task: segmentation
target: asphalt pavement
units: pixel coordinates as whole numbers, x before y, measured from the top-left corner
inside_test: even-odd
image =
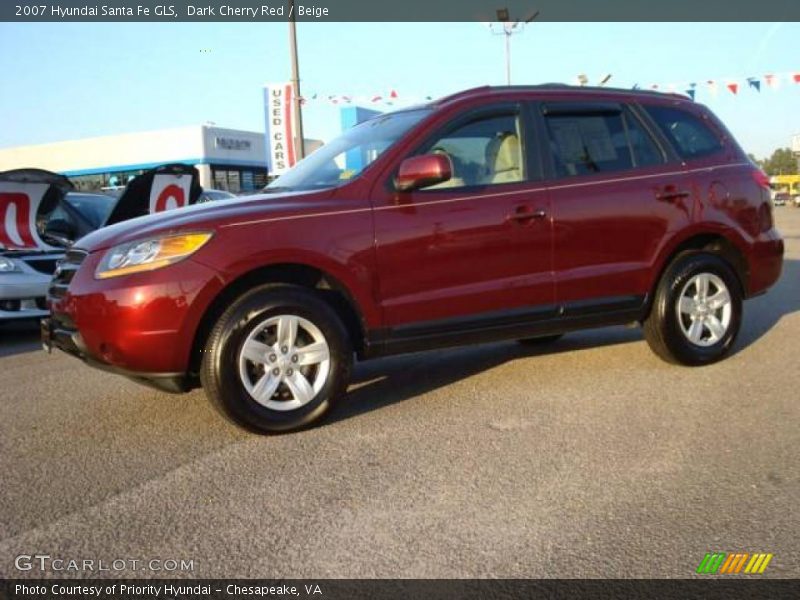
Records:
[[[257,437],[221,420],[200,391],[177,396],[160,393],[88,367],[63,354],[48,355],[39,349],[37,325],[20,323],[0,327],[0,577],[39,577],[40,570],[18,571],[14,558],[39,553],[66,560],[128,561],[122,571],[50,571],[45,575],[149,577],[690,577],[707,551],[774,553],[764,577],[800,577],[800,368],[800,209],[781,207],[775,213],[788,247],[782,279],[767,295],[746,302],[744,325],[733,355],[717,365],[695,369],[666,365],[649,350],[638,329],[614,328],[571,334],[546,349],[503,343],[395,357],[358,365],[350,395],[322,426],[296,434]],[[191,560],[192,570],[158,571],[130,567],[130,560]]]

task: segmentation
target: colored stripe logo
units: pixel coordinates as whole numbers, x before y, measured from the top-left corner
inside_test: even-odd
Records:
[[[775,554],[769,553],[728,553],[718,552],[716,553],[706,553],[703,559],[697,568],[696,573],[701,574],[763,574]]]

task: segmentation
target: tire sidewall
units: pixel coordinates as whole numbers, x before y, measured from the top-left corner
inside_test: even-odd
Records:
[[[238,422],[260,431],[280,432],[301,428],[318,420],[331,409],[335,401],[345,388],[352,360],[352,351],[344,327],[331,307],[312,292],[288,287],[282,289],[270,288],[254,290],[235,303],[221,318],[218,334],[210,343],[210,372],[218,401],[227,413]],[[267,408],[251,397],[239,376],[239,354],[244,343],[254,328],[267,319],[279,315],[293,315],[304,318],[318,327],[327,342],[330,353],[330,370],[325,384],[310,402],[295,410],[279,411]]]
[[[713,363],[726,355],[734,344],[741,325],[743,304],[741,284],[730,266],[723,260],[715,255],[707,253],[695,253],[681,258],[671,266],[661,284],[658,295],[658,304],[657,308],[665,342],[669,349],[681,363],[692,365],[703,365]],[[696,345],[689,341],[683,332],[676,307],[681,293],[689,281],[699,273],[711,273],[721,278],[728,289],[732,306],[731,319],[725,335],[715,344],[705,347]]]

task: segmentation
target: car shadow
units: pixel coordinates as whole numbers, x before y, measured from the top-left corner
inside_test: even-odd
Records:
[[[800,260],[794,259],[784,259],[781,277],[777,283],[763,295],[745,302],[744,309],[744,321],[735,348],[735,353],[739,352],[757,341],[773,329],[782,318],[793,313],[800,311]]]
[[[351,382],[348,394],[327,421],[329,424],[388,406],[452,384],[516,359],[528,357],[637,342],[644,338],[639,328],[610,327],[572,333],[553,343],[540,346],[526,346],[511,342],[506,342],[430,351],[381,359],[357,364]],[[785,316],[800,310],[800,260],[785,259],[780,281],[764,295],[746,302],[744,322],[734,349],[734,355],[764,337]]]
[[[595,330],[571,333],[554,342],[537,345],[523,345],[512,341],[427,351],[358,363],[355,368],[347,396],[342,400],[326,422],[330,424],[403,401],[452,384],[517,359],[543,355],[638,342],[643,338],[639,328],[611,327]]]
[[[0,357],[8,356],[37,350],[41,350],[39,319],[20,319],[0,322]]]
[[[573,333],[553,343],[540,346],[528,346],[507,342],[421,352],[360,363],[356,365],[348,394],[327,423],[348,418],[411,398],[475,375],[516,359],[527,357],[636,342],[643,338],[640,330],[621,327],[613,327]],[[800,310],[800,260],[785,259],[781,279],[765,295],[746,302],[744,322],[733,353],[738,353],[764,336],[785,316]],[[38,320],[20,320],[0,323],[0,357],[41,350]]]

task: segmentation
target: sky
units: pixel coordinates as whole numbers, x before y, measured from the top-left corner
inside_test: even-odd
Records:
[[[0,24],[0,72],[5,80],[0,97],[0,148],[212,122],[219,126],[259,131],[264,129],[263,84],[289,80],[288,24],[281,23],[4,23]],[[592,84],[611,73],[610,85],[622,87],[676,84],[678,92],[697,82],[697,100],[709,106],[722,119],[747,151],[761,158],[790,143],[792,134],[800,132],[800,84],[784,80],[776,90],[763,85],[760,94],[746,85],[746,78],[771,73],[800,73],[799,23],[533,23],[511,39],[512,78],[515,85],[551,82],[574,83],[578,74],[585,73]],[[302,95],[386,96],[395,89],[398,107],[472,87],[505,84],[504,40],[480,23],[301,23],[297,25]],[[306,137],[329,140],[340,132],[339,107],[320,101],[307,103],[303,114]],[[724,86],[732,78],[740,83],[736,96]],[[709,94],[707,80],[719,81],[717,96]]]

